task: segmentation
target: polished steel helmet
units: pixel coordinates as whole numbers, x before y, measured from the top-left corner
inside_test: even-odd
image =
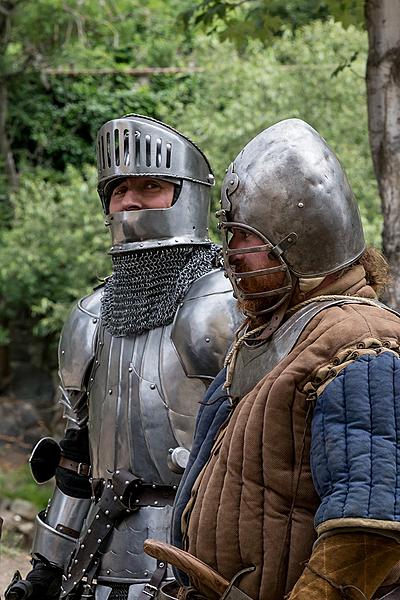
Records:
[[[112,238],[111,255],[139,249],[191,244],[198,245],[211,244],[208,234],[209,207],[214,179],[208,159],[194,143],[174,129],[159,121],[145,116],[132,114],[107,122],[100,128],[97,139],[98,190],[106,217],[106,224],[110,227]],[[146,176],[157,177],[171,181],[177,185],[178,193],[171,208],[137,210],[109,214],[109,202],[112,191],[118,181],[127,177]]]
[[[294,285],[293,275],[298,278],[321,277],[340,270],[354,263],[364,251],[365,245],[359,210],[345,173],[337,157],[321,136],[308,124],[298,119],[287,119],[267,128],[248,143],[229,167],[221,190],[221,210],[217,213],[223,234],[225,268],[231,280],[237,297],[245,299],[276,294],[282,303]],[[255,295],[244,292],[239,283],[247,276],[266,274],[266,270],[248,273],[235,273],[229,261],[231,255],[239,252],[229,249],[229,231],[236,227],[243,228],[257,235],[263,241],[259,246],[240,250],[241,253],[269,250],[270,255],[280,260],[281,266],[273,269],[286,272],[286,280],[280,289]]]

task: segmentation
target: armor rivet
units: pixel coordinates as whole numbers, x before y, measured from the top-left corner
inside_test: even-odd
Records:
[[[113,499],[115,501],[119,498],[116,496],[114,496]]]
[[[177,488],[177,487],[175,484],[173,487],[173,490],[176,490]]]
[[[92,530],[90,528],[89,530],[88,528],[87,533],[90,534]]]
[[[150,385],[150,389],[154,390],[156,387],[157,386],[153,383],[151,384]]]
[[[183,307],[183,301],[182,304],[181,302],[179,306],[182,307]]]
[[[143,247],[143,244],[141,242],[140,247]]]
[[[78,562],[77,558],[76,560],[75,558],[74,563],[77,564]]]
[[[156,487],[155,483],[154,485],[153,483],[152,488],[155,489]]]
[[[100,539],[102,538],[98,538],[97,543],[99,543],[100,544],[102,540]]]
[[[193,239],[191,239],[190,242],[193,243]]]
[[[290,243],[292,242],[292,238],[289,237],[288,240],[289,244]]]
[[[89,556],[89,558],[93,558],[94,556],[94,555],[92,552]]]
[[[117,476],[120,472],[118,469],[116,472]]]
[[[298,207],[302,208],[303,206],[304,208],[304,203],[303,202],[299,202],[298,205]]]
[[[160,241],[156,242],[159,244],[157,245],[161,245],[161,242]]]
[[[97,365],[99,365],[100,364],[98,360],[96,360],[95,363]]]
[[[95,324],[97,323],[97,319],[95,318],[91,321]]]
[[[159,565],[159,567],[164,567],[164,562],[160,562]]]
[[[108,490],[111,486],[111,484],[107,484],[106,488],[107,486]]]
[[[129,483],[129,482],[127,479],[125,482],[125,485],[128,485]]]
[[[112,389],[108,389],[110,390],[108,391],[109,395],[112,395]]]
[[[157,505],[158,503],[158,501],[154,501],[154,505]]]
[[[110,523],[109,525],[108,523],[106,526],[107,529],[110,529],[111,527]]]
[[[86,570],[84,567],[82,570],[82,573],[85,573],[86,571]]]
[[[177,239],[175,239],[175,243],[178,243],[179,240]]]
[[[107,509],[105,512],[106,515],[108,515],[110,511]]]
[[[65,350],[62,350],[61,353],[63,356],[65,354]]]
[[[68,578],[71,578],[72,576],[72,574],[68,574]]]
[[[109,570],[107,570],[107,575],[110,575],[111,571]]]
[[[139,503],[139,499],[137,499],[134,501],[138,504]]]
[[[95,517],[97,519],[99,519],[99,515],[97,513]]]
[[[230,180],[229,184],[230,182],[230,185],[234,185],[235,181],[234,183],[234,180]]]
[[[93,376],[92,378],[91,376],[90,381],[93,382],[94,380]]]
[[[208,343],[210,342],[210,338],[206,337],[208,338],[205,338],[205,342]]]
[[[122,502],[123,499],[123,496],[121,495],[120,494],[119,498]]]
[[[77,584],[77,582],[75,581],[73,583],[75,587]]]
[[[144,574],[144,576],[148,576],[148,571],[145,571]]]
[[[80,547],[82,548],[80,549],[82,549],[86,548],[85,547],[84,543],[83,545],[82,543]]]
[[[168,453],[171,454],[173,453],[173,448],[169,448]]]
[[[128,371],[131,372],[133,371],[133,367],[129,367]]]

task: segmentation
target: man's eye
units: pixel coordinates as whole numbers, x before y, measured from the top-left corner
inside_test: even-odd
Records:
[[[120,187],[122,188],[119,188],[115,189],[112,195],[122,195],[126,192],[126,188]]]

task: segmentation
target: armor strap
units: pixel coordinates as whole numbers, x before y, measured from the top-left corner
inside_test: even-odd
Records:
[[[156,596],[167,571],[167,562],[157,560],[157,567],[152,576],[150,580],[144,587],[138,597],[138,600],[152,600]]]
[[[89,476],[91,471],[91,465],[71,460],[62,455],[59,461],[59,466],[64,468],[68,470],[76,472],[78,475]]]
[[[100,552],[109,536],[117,519],[130,510],[129,505],[132,489],[138,485],[138,480],[133,474],[126,470],[120,469],[115,472],[105,488],[93,514],[92,520],[88,523],[84,535],[79,539],[79,544],[72,555],[67,574],[63,577],[62,590],[60,598],[64,598],[73,591],[80,582],[98,565]]]

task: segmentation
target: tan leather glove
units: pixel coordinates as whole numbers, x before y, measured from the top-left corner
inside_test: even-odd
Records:
[[[366,599],[370,600],[392,569],[400,559],[400,544],[395,539],[376,533],[350,532],[333,534],[321,539],[314,548],[311,557],[300,578],[289,595],[288,600],[340,600],[344,598],[358,600]]]

